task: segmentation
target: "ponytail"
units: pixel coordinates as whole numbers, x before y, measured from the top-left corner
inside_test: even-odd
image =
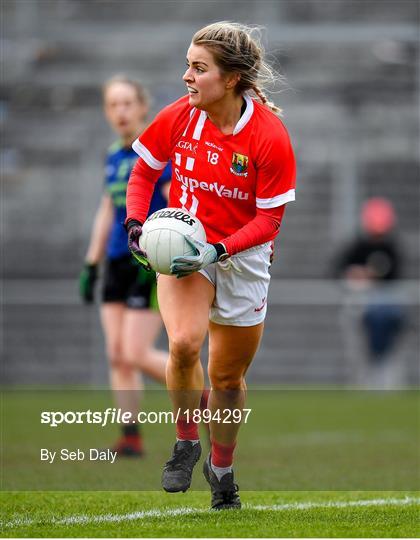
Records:
[[[266,95],[263,91],[259,86],[253,86],[252,89],[259,99],[261,103],[267,107],[273,112],[276,114],[281,115],[282,113],[282,109],[278,107],[271,101],[269,101]]]

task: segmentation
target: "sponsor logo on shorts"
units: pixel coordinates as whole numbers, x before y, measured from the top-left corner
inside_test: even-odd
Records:
[[[261,312],[265,306],[266,304],[266,298],[265,296],[262,300],[262,302],[261,306],[254,309],[254,312]]]
[[[196,221],[188,214],[180,210],[179,211],[169,210],[161,210],[163,211],[158,211],[151,215],[146,221],[151,221],[156,219],[165,218],[170,218],[174,219],[179,220],[189,225],[193,226]]]
[[[205,181],[200,181],[194,178],[189,177],[179,172],[179,169],[175,168],[175,173],[177,180],[187,187],[192,194],[197,189],[216,193],[218,197],[242,200],[249,200],[249,192],[243,191],[236,187],[233,189],[228,189],[225,185],[218,182],[214,182],[210,183]]]
[[[238,176],[242,176],[246,177],[248,173],[247,168],[248,170],[248,162],[249,160],[247,156],[234,152],[232,156],[232,165],[230,169],[232,173]]]

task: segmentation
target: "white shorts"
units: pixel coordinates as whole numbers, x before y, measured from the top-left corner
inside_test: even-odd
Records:
[[[241,252],[222,262],[212,264],[199,271],[205,277],[214,285],[216,293],[209,317],[212,322],[223,325],[242,326],[254,326],[264,321],[267,309],[267,301],[270,278],[269,270],[272,251],[271,243],[269,242]]]

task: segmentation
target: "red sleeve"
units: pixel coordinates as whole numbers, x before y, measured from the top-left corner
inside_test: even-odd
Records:
[[[240,229],[228,237],[220,241],[225,247],[230,256],[254,246],[273,240],[279,231],[281,222],[283,217],[286,204],[282,206],[266,210],[258,209],[255,217],[248,223]]]
[[[162,171],[151,168],[143,159],[139,158],[133,168],[130,177],[127,188],[126,202],[127,210],[127,215],[126,222],[130,219],[135,219],[143,223],[146,219],[148,214],[151,199],[153,195],[155,185]]]

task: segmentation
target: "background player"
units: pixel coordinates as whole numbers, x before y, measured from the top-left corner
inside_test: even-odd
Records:
[[[109,149],[106,161],[104,193],[94,221],[84,267],[80,276],[80,293],[86,302],[93,302],[99,263],[106,257],[101,312],[101,321],[105,336],[110,372],[110,380],[117,407],[138,414],[142,372],[164,383],[167,352],[156,350],[154,343],[160,332],[162,323],[158,309],[155,274],[147,271],[135,262],[127,247],[127,234],[123,226],[126,215],[126,189],[130,173],[137,156],[131,146],[132,142],[145,127],[145,119],[149,109],[149,100],[143,87],[136,81],[123,76],[115,76],[104,85],[103,94],[105,115],[111,127],[120,137]],[[114,449],[121,455],[142,455],[143,447],[138,425],[124,426],[122,435]],[[170,164],[163,170],[153,192],[150,208],[151,213],[166,206],[170,181]]]
[[[183,76],[189,94],[165,108],[132,146],[141,157],[133,169],[127,193],[129,244],[134,253],[142,254],[138,242],[148,210],[154,182],[169,159],[173,161],[173,176],[170,193],[170,206],[184,208],[197,215],[204,225],[209,243],[204,244],[191,240],[197,256],[175,258],[172,265],[173,276],[160,275],[158,279],[159,304],[169,338],[170,356],[167,368],[167,384],[175,409],[192,411],[197,408],[203,383],[203,371],[199,360],[201,347],[209,331],[209,359],[208,372],[212,388],[208,405],[212,412],[244,408],[246,386],[244,377],[258,347],[262,334],[267,305],[271,243],[278,232],[286,203],[295,199],[295,164],[293,152],[286,129],[273,111],[279,112],[267,99],[261,88],[264,74],[271,76],[270,68],[264,63],[262,48],[249,27],[223,22],[210,25],[195,33],[187,54],[187,70]],[[212,490],[212,508],[219,509],[240,507],[238,488],[234,482],[232,464],[239,424],[213,421],[211,425],[211,453],[204,465],[204,473]],[[186,414],[176,423],[177,439],[172,457],[165,466],[162,478],[163,489],[170,492],[185,491],[190,486],[192,470],[201,453],[197,425]]]

